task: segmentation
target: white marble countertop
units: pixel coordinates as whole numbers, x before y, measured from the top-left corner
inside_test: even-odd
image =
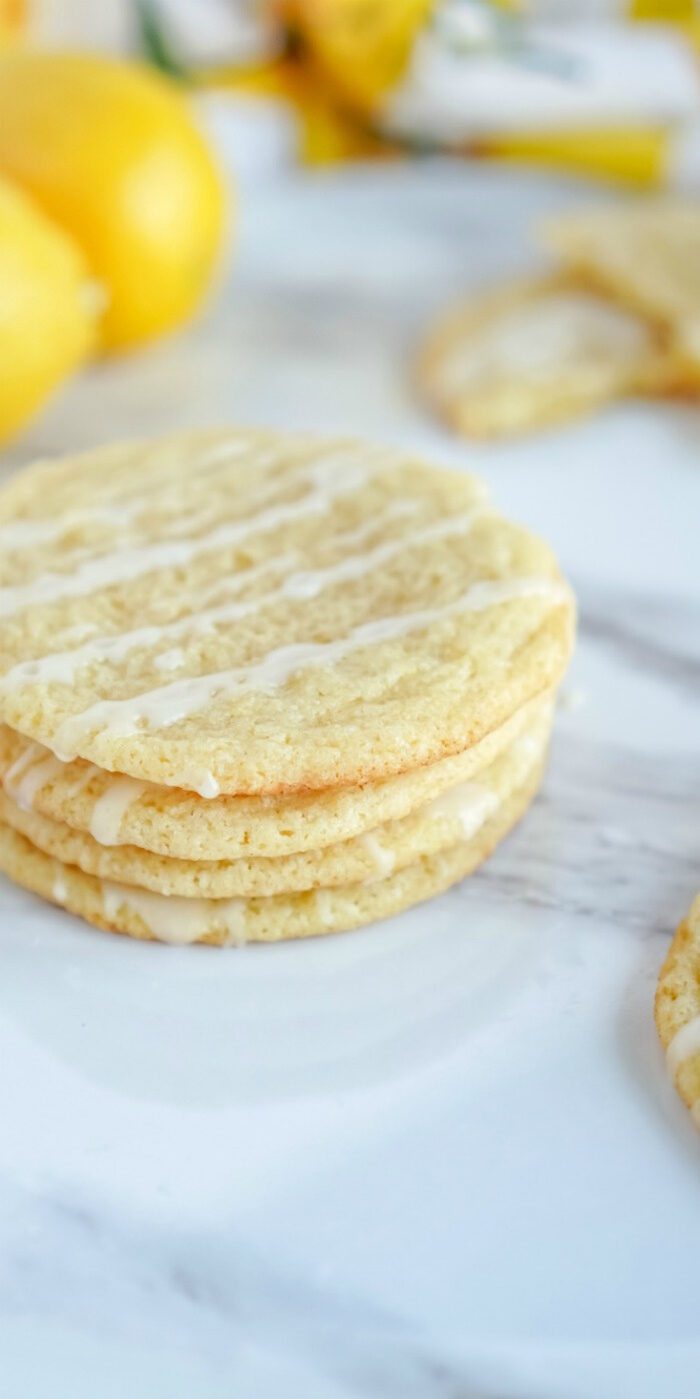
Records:
[[[700,1141],[667,1082],[650,1015],[654,980],[672,930],[700,885],[698,818],[700,795],[700,466],[698,410],[670,405],[625,405],[567,429],[503,447],[466,448],[446,437],[412,399],[405,370],[412,342],[427,314],[459,288],[533,261],[526,231],[534,214],[579,194],[525,177],[437,165],[411,171],[378,169],[283,181],[248,191],[234,273],[207,315],[191,333],[122,364],[103,364],[67,391],[4,462],[183,424],[240,421],[339,429],[418,446],[485,474],[501,506],[551,538],[578,590],[581,635],[544,792],[526,821],[479,875],[437,902],[373,929],[315,943],[217,953],[138,945],[101,935],[3,884],[0,888],[0,1359],[3,1393],[21,1399],[482,1399],[689,1399],[697,1394],[700,1342],[696,1264],[700,1246]]]

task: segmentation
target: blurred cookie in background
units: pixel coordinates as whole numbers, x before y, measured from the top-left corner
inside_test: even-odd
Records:
[[[677,353],[687,362],[688,373],[700,378],[700,201],[655,199],[646,201],[611,205],[550,219],[541,231],[548,248],[574,272],[582,274],[631,309],[655,319],[666,328]]]
[[[546,246],[564,264],[553,272],[479,292],[444,315],[428,333],[418,359],[418,381],[423,396],[456,431],[470,438],[500,437],[560,423],[629,394],[697,393],[700,375],[700,203],[652,199],[563,214],[547,221],[540,231]]]
[[[614,302],[573,274],[557,272],[478,293],[446,314],[429,333],[418,358],[418,382],[422,395],[457,432],[473,438],[494,438],[560,423],[630,393],[666,391],[678,380],[678,369],[669,351],[669,337],[661,326]]]

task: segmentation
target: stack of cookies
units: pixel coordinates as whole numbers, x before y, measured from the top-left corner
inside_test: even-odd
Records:
[[[552,219],[542,228],[542,239],[560,263],[553,271],[477,293],[442,317],[425,340],[418,367],[421,390],[437,411],[462,435],[479,438],[496,437],[554,424],[628,394],[697,393],[700,388],[700,204],[655,199],[601,207]]]
[[[311,935],[359,926],[417,903],[473,872],[525,811],[541,782],[555,695],[570,653],[573,625],[572,597],[547,546],[492,511],[478,480],[427,465],[406,453],[349,442],[251,432],[209,432],[111,447],[55,463],[40,463],[13,478],[0,497],[0,867],[16,882],[103,928],[140,938],[225,944]]]

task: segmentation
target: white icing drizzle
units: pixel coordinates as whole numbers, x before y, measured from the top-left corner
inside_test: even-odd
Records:
[[[187,790],[192,790],[205,799],[212,799],[219,796],[221,789],[218,781],[212,772],[207,770],[206,772],[189,779]]]
[[[669,1072],[674,1079],[682,1065],[697,1054],[700,1054],[700,1014],[681,1027],[671,1039],[666,1052],[666,1060]]]
[[[164,673],[175,671],[181,668],[185,660],[185,653],[182,647],[176,647],[167,650],[156,657],[154,663],[155,667],[159,672]]]
[[[101,845],[108,846],[119,844],[119,832],[124,814],[128,809],[141,795],[144,789],[144,783],[125,776],[111,780],[104,792],[95,803],[90,819],[89,828],[91,836]]]
[[[67,511],[57,519],[35,518],[12,520],[0,526],[0,547],[10,552],[16,552],[59,541],[75,529],[96,523],[112,524],[130,519],[134,511],[128,507],[105,504],[73,511]]]
[[[419,548],[424,544],[453,536],[466,534],[483,512],[480,508],[465,513],[442,519],[406,537],[380,544],[366,554],[350,556],[327,568],[297,573],[288,578],[281,588],[285,596],[304,599],[315,597],[328,586],[337,582],[357,579],[408,550]]]
[[[498,796],[488,788],[476,783],[465,781],[456,784],[431,801],[424,809],[424,814],[433,819],[458,820],[461,826],[464,839],[469,840],[475,835],[498,804]]]
[[[72,684],[80,669],[97,661],[112,663],[119,662],[135,649],[147,650],[161,644],[165,639],[183,636],[195,629],[204,634],[214,630],[215,623],[236,620],[257,610],[265,599],[220,602],[215,606],[206,606],[207,600],[239,593],[243,587],[269,573],[272,567],[277,570],[288,562],[288,555],[279,560],[251,569],[222,581],[207,593],[202,610],[161,626],[151,625],[112,635],[97,637],[81,646],[19,663],[0,678],[0,693],[8,693],[26,685],[52,682]],[[172,660],[177,648],[171,648],[165,654]],[[161,669],[159,657],[154,663]]]
[[[641,319],[590,294],[551,292],[487,322],[466,338],[453,345],[440,366],[440,383],[447,392],[477,388],[485,382],[514,374],[530,383],[547,379],[567,365],[578,364],[594,367],[628,359],[647,349],[651,341],[651,331]]]
[[[161,569],[184,566],[200,555],[237,546],[257,534],[272,532],[291,522],[327,512],[333,502],[343,495],[353,493],[365,483],[369,471],[358,462],[356,453],[346,453],[308,464],[301,479],[305,476],[311,484],[310,488],[299,500],[271,506],[245,519],[226,522],[204,535],[191,538],[161,541],[123,548],[84,562],[71,572],[41,574],[31,582],[0,588],[0,606],[5,617],[13,616],[34,605],[66,597],[74,597],[132,580]]]
[[[87,763],[83,769],[71,780],[69,794],[71,798],[75,797],[88,787],[90,783],[96,776],[101,775],[101,770],[91,763]]]
[[[38,760],[41,755],[45,756],[47,751],[38,743],[32,742],[19,755],[6,771],[3,780],[3,785],[12,796],[14,785],[28,767]]]
[[[117,634],[95,638],[71,650],[57,652],[17,664],[0,677],[0,693],[9,693],[26,685],[52,682],[72,684],[79,670],[97,661],[117,663],[137,648],[145,651],[160,645],[167,639],[214,632],[215,626],[242,619],[280,601],[311,598],[338,582],[360,577],[408,549],[436,539],[467,533],[482,510],[474,510],[436,523],[406,538],[391,541],[363,554],[349,556],[328,567],[311,572],[292,573],[276,588],[257,598],[240,601],[235,596],[247,584],[258,581],[274,567],[278,572],[295,560],[293,554],[233,576],[208,594],[209,598],[234,595],[233,599],[206,606],[206,599],[198,611],[161,626],[152,625]],[[184,664],[185,654],[181,647],[173,646],[155,658],[155,669],[165,673],[179,669]],[[378,527],[375,521],[337,536],[337,544],[359,543]],[[404,509],[389,509],[383,518],[406,513]]]
[[[21,809],[28,811],[32,809],[36,795],[51,781],[60,776],[63,766],[55,755],[51,754],[28,771],[12,795],[16,803]]]
[[[151,487],[142,488],[135,495],[109,498],[94,505],[66,511],[57,518],[33,517],[11,520],[0,524],[0,549],[16,552],[43,544],[58,542],[74,529],[97,523],[119,525],[131,522],[147,508],[151,495],[158,493],[160,506],[178,500],[173,489],[162,490],[162,477],[158,476]],[[213,466],[217,471],[250,446],[250,438],[223,441],[203,452],[192,465],[197,478],[210,472]],[[256,454],[252,459],[257,463],[259,459]]]
[[[4,788],[18,807],[25,811],[31,811],[36,794],[62,771],[62,764],[57,757],[38,744],[31,744],[6,771],[3,781]]]
[[[121,910],[125,909],[138,915],[155,939],[175,945],[186,945],[196,942],[216,927],[225,928],[227,945],[242,945],[246,940],[246,903],[242,899],[213,900],[167,896],[106,881],[101,884],[103,909],[108,920],[116,921]]]
[[[494,605],[526,597],[546,597],[553,604],[564,601],[569,595],[566,586],[548,577],[523,577],[516,579],[479,581],[452,602],[439,606],[382,618],[361,624],[343,637],[329,642],[294,643],[271,651],[260,660],[240,667],[172,682],[168,685],[124,699],[97,701],[83,712],[65,720],[54,735],[53,750],[66,761],[76,757],[88,734],[107,731],[115,738],[129,737],[147,727],[154,729],[167,728],[203,708],[209,701],[252,690],[274,690],[302,669],[332,664],[358,649],[397,639],[458,614],[485,610]]]
[[[370,858],[376,873],[371,882],[389,877],[394,872],[396,857],[393,851],[382,846],[378,839],[371,831],[361,836],[361,844]]]
[[[177,785],[188,792],[193,792],[205,799],[212,799],[219,796],[221,791],[220,785],[213,773],[209,770],[187,768],[180,772]]]

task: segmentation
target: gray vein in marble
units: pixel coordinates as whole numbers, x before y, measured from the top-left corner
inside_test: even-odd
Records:
[[[564,916],[592,917],[643,935],[659,933],[669,934],[700,876],[700,843],[697,819],[693,819],[700,787],[698,771],[682,756],[625,750],[621,745],[595,742],[568,733],[556,736],[545,787],[524,823],[484,869],[482,880],[485,889],[499,896]],[[469,882],[460,891],[469,898]]]
[[[2,1182],[0,1224],[0,1311],[6,1316],[44,1315],[76,1326],[86,1334],[107,1334],[127,1345],[137,1342],[198,1351],[217,1377],[234,1376],[236,1356],[242,1345],[258,1344],[280,1353],[300,1353],[312,1360],[314,1371],[331,1379],[349,1396],[374,1396],[378,1399],[530,1399],[524,1392],[511,1393],[473,1385],[459,1363],[443,1359],[420,1334],[394,1314],[334,1285],[329,1276],[310,1281],[263,1259],[223,1221],[215,1235],[184,1231],[172,1223],[159,1229],[125,1217],[113,1203],[76,1201],[70,1188],[33,1193],[6,1180]]]
[[[580,633],[614,654],[615,659],[654,677],[668,682],[695,699],[700,688],[700,604],[686,599],[664,600],[657,595],[647,596],[606,589],[603,593],[588,585],[581,588],[582,604],[580,618]]]

